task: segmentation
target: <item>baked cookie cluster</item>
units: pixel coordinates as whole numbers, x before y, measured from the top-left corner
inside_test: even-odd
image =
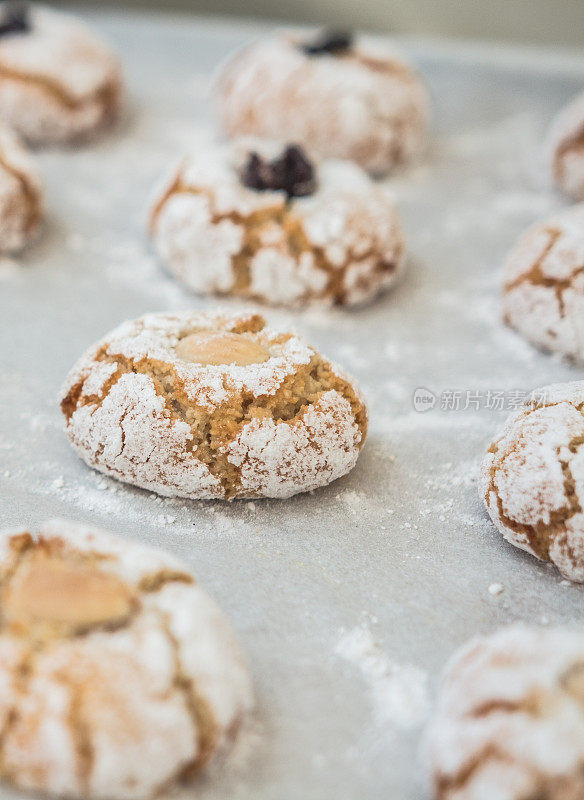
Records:
[[[118,479],[164,495],[198,499],[252,497],[286,497],[323,486],[347,473],[354,466],[366,436],[367,414],[365,405],[353,381],[294,334],[270,329],[259,314],[186,313],[178,314],[153,314],[120,326],[83,356],[66,379],[61,406],[66,422],[66,432],[77,453],[93,468]]]
[[[252,688],[246,665],[229,624],[183,564],[166,555],[72,522],[54,521],[38,529],[0,532],[0,776],[21,789],[100,800],[152,800],[193,778],[235,735],[252,708]],[[358,306],[393,285],[403,270],[405,243],[395,203],[378,179],[421,151],[428,121],[428,94],[416,71],[394,55],[344,33],[324,32],[313,36],[279,32],[240,51],[223,66],[214,87],[220,127],[231,140],[202,148],[185,158],[162,185],[150,209],[149,237],[163,265],[192,291],[278,305]],[[190,311],[152,314],[122,324],[84,354],[67,377],[59,399],[67,435],[76,453],[91,467],[118,480],[163,496],[193,499],[286,498],[331,484],[354,468],[367,434],[367,407],[354,380],[291,331],[272,328],[256,312]],[[470,643],[448,668],[427,733],[425,755],[436,800],[581,800],[584,795],[584,633],[514,627]],[[0,4],[0,117],[18,133],[0,127],[0,252],[16,252],[36,234],[42,215],[42,182],[16,135],[36,146],[83,141],[119,116],[124,85],[117,57],[83,25],[65,14],[31,4]],[[556,566],[571,581],[584,582],[584,380],[539,389],[494,438],[483,459],[479,493],[495,526],[510,543]],[[584,363],[584,204],[560,213],[529,230],[510,253],[504,269],[503,309],[506,322],[539,347]],[[584,100],[580,97],[559,116],[551,135],[553,180],[568,196],[584,199]],[[387,668],[365,655],[368,674]]]
[[[364,303],[394,283],[404,267],[404,238],[393,200],[383,188],[376,186],[356,164],[332,159],[311,160],[301,148],[263,140],[243,141],[199,149],[196,154],[184,160],[163,186],[152,208],[150,226],[151,238],[163,264],[190,289],[200,293],[228,294],[273,304],[292,305],[309,304],[352,306]]]
[[[158,797],[162,786],[170,789],[194,776],[232,737],[251,707],[252,695],[247,669],[229,624],[212,600],[199,587],[189,569],[170,556],[81,525],[55,520],[34,532],[24,530],[0,533],[0,578],[2,617],[0,629],[0,718],[2,725],[0,775],[20,788],[66,796],[128,800]]]
[[[521,800],[540,798],[548,800],[576,800],[584,796],[584,638],[583,632],[564,629],[540,629],[519,625],[503,629],[490,636],[477,639],[461,649],[446,669],[434,715],[427,729],[424,752],[436,800]]]
[[[324,32],[312,38],[282,31],[255,43],[233,56],[223,67],[217,79],[216,90],[218,114],[221,126],[228,136],[252,135],[293,141],[325,156],[352,160],[371,173],[383,174],[415,155],[421,149],[428,118],[428,97],[425,88],[413,69],[397,56],[347,35]]]

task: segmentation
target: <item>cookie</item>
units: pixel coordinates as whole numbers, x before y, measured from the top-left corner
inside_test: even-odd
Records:
[[[584,633],[560,628],[540,629],[517,625],[502,629],[489,636],[476,639],[460,650],[446,669],[434,714],[426,733],[423,752],[431,778],[434,798],[438,800],[523,800],[540,798],[548,800],[579,800],[584,794]]]
[[[584,93],[580,93],[555,118],[549,132],[549,147],[552,178],[557,187],[570,197],[576,200],[584,200]]]
[[[394,202],[387,192],[376,186],[358,166],[350,162],[330,159],[319,162],[309,158],[300,147],[261,140],[246,140],[202,149],[181,164],[162,188],[152,207],[150,227],[153,244],[163,264],[180,280],[195,292],[235,295],[267,303],[290,306],[311,304],[352,306],[365,303],[395,283],[404,265],[404,239]]]
[[[29,142],[36,145],[66,143],[86,138],[114,120],[119,112],[122,89],[121,71],[117,58],[84,24],[70,16],[36,4],[4,2],[0,4],[0,117],[7,121]]]
[[[504,320],[534,345],[548,351],[556,352],[571,359],[584,363],[584,204],[579,204],[557,214],[529,229],[520,239],[509,255],[504,266],[503,309]]]
[[[498,529],[509,542],[541,559],[552,561],[568,580],[584,582],[584,515],[582,511],[584,498],[584,381],[542,387],[535,391],[519,410],[511,414],[503,430],[490,446],[483,460],[481,469],[480,492],[491,518]]]
[[[338,368],[293,334],[268,328],[260,315],[248,314],[185,312],[177,314],[153,314],[121,325],[85,354],[72,370],[65,383],[61,408],[66,420],[66,432],[74,448],[89,466],[120,480],[165,495],[198,499],[250,497],[286,497],[323,486],[347,473],[354,466],[366,434],[366,408],[354,384]]]
[[[56,520],[31,530],[0,532],[0,559],[2,619],[0,634],[0,719],[2,726],[0,776],[21,788],[64,796],[134,800],[160,796],[161,789],[189,779],[231,740],[251,705],[251,689],[247,670],[230,626],[215,603],[198,587],[188,568],[170,556],[82,525]]]
[[[0,253],[12,253],[20,250],[38,234],[43,214],[42,184],[36,165],[13,132],[4,125],[0,124]]]
[[[252,135],[292,141],[318,152],[323,156],[353,160],[372,173],[383,174],[420,151],[427,125],[429,96],[414,70],[396,55],[362,40],[355,41],[349,36],[322,34],[312,37],[286,32],[278,32],[240,51],[225,64],[217,78],[216,89],[218,116],[223,129],[228,136]]]

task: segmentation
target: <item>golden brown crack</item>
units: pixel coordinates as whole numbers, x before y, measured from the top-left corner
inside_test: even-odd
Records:
[[[436,800],[446,800],[457,795],[472,779],[475,774],[489,761],[498,761],[502,762],[509,761],[509,756],[493,744],[487,744],[474,755],[474,757],[464,764],[458,772],[453,775],[447,775],[437,774],[434,780]]]
[[[358,255],[351,252],[342,265],[334,266],[326,255],[324,248],[314,245],[307,236],[302,221],[288,204],[279,204],[272,207],[257,210],[248,215],[233,212],[222,214],[211,212],[211,223],[218,224],[227,220],[243,228],[243,243],[238,253],[232,256],[232,265],[235,285],[225,294],[231,295],[236,294],[260,302],[266,301],[263,296],[255,294],[251,287],[250,265],[253,259],[264,247],[264,234],[271,228],[275,226],[284,232],[287,254],[298,261],[303,254],[311,254],[316,268],[327,275],[328,281],[318,296],[331,299],[336,305],[344,305],[347,301],[347,294],[344,284],[345,273],[350,265],[366,262],[373,256],[378,256],[372,275],[381,277],[395,272],[403,255],[403,245],[397,248],[395,258],[388,262],[371,249]],[[200,195],[208,198],[212,210],[213,196],[211,190],[184,183],[180,168],[175,178],[153,209],[150,218],[150,230],[153,234],[158,219],[166,203],[174,196],[180,194]],[[363,279],[357,282],[358,287],[367,289],[371,279],[363,286]]]
[[[77,777],[83,793],[88,797],[90,792],[90,782],[95,756],[90,727],[85,718],[84,711],[84,696],[85,688],[83,684],[67,679],[66,686],[70,693],[70,701],[68,719],[76,755],[76,765]]]
[[[0,733],[0,775],[7,781],[15,782],[15,779],[5,761],[5,746],[13,731],[20,722],[21,714],[19,707],[20,701],[27,693],[29,684],[34,674],[35,661],[43,650],[43,643],[37,643],[33,645],[29,643],[28,647],[14,673],[13,685],[14,689],[11,708],[7,715],[5,724]]]
[[[208,761],[218,745],[219,733],[219,727],[208,703],[197,690],[193,680],[189,677],[184,669],[182,662],[179,642],[173,633],[168,615],[160,612],[159,615],[164,633],[171,647],[174,660],[173,688],[183,697],[187,711],[192,721],[194,734],[193,757],[189,763],[181,765],[176,775],[172,776],[166,785],[171,785],[178,781],[191,779]]]
[[[119,98],[119,87],[117,79],[110,79],[91,94],[82,97],[78,97],[67,91],[61,84],[45,75],[17,70],[0,64],[0,80],[7,80],[39,88],[65,109],[73,111],[95,103],[102,105],[105,111],[116,106]]]
[[[160,590],[170,583],[196,584],[193,576],[189,574],[167,569],[166,569],[142,577],[138,584],[138,590],[142,593],[154,593]]]
[[[535,286],[547,287],[553,290],[557,298],[560,314],[563,318],[565,312],[564,293],[571,288],[576,276],[584,272],[584,266],[575,267],[568,278],[562,279],[551,277],[544,274],[542,267],[544,262],[562,235],[562,231],[548,225],[544,232],[548,235],[548,241],[530,270],[522,274],[514,280],[505,284],[504,290],[507,294],[525,283]],[[511,319],[506,321],[512,324]]]
[[[584,707],[584,662],[577,662],[570,667],[560,678],[560,684],[563,690],[576,700],[580,705]]]
[[[584,158],[584,129],[582,131],[562,142],[560,146],[555,151],[553,157],[553,171],[556,181],[561,182],[563,179],[565,171],[564,158],[569,153],[577,153]]]
[[[316,353],[309,364],[299,366],[295,373],[286,377],[274,394],[256,397],[250,392],[236,392],[227,387],[228,399],[212,412],[194,403],[185,388],[184,380],[179,376],[173,363],[146,359],[136,361],[121,354],[109,353],[106,344],[96,355],[96,360],[118,364],[118,369],[105,385],[100,395],[83,396],[84,377],[75,383],[61,403],[62,410],[68,422],[76,409],[88,404],[99,408],[112,387],[123,374],[131,373],[147,375],[152,380],[155,391],[164,400],[167,419],[183,421],[190,427],[192,438],[187,445],[187,452],[192,452],[221,483],[227,498],[236,497],[241,488],[241,467],[230,462],[225,451],[246,424],[255,419],[270,419],[277,423],[295,424],[327,391],[335,390],[349,402],[361,436],[359,447],[364,443],[367,431],[367,410],[350,382],[335,374],[330,364]],[[261,317],[237,323],[237,333],[257,332]]]
[[[40,221],[41,215],[41,203],[39,191],[29,177],[25,172],[16,168],[6,157],[5,153],[0,153],[0,166],[16,179],[24,197],[26,208],[26,218],[24,229],[27,235],[31,234],[37,227]]]

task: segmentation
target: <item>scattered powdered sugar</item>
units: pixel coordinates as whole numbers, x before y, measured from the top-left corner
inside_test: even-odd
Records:
[[[376,723],[405,730],[417,727],[425,721],[429,708],[428,674],[417,666],[398,663],[385,653],[367,626],[362,625],[342,634],[335,648],[336,655],[346,660],[359,670],[368,687]]]

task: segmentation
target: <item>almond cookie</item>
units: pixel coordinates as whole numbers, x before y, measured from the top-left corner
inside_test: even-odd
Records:
[[[43,6],[25,3],[3,2],[0,6],[0,117],[9,122],[26,140],[36,145],[63,143],[85,138],[113,120],[119,112],[122,82],[120,67],[116,57],[83,24],[72,17]]]
[[[260,315],[185,312],[178,314],[153,314],[121,325],[82,357],[66,380],[61,407],[66,420],[66,431],[75,450],[91,467],[118,479],[164,495],[198,499],[247,497],[286,497],[323,486],[352,470],[366,434],[366,409],[356,387],[337,367],[291,333],[269,329]]]
[[[555,183],[565,194],[576,200],[584,200],[584,92],[573,99],[557,116],[551,126],[549,137],[549,147],[551,159],[552,176]]]
[[[552,561],[567,579],[579,582],[584,582],[584,466],[584,381],[542,387],[535,391],[519,410],[511,414],[502,432],[490,446],[482,462],[480,490],[490,516],[498,529],[509,542],[541,559]]]
[[[218,113],[223,129],[229,136],[254,135],[290,140],[315,150],[324,156],[353,160],[372,173],[382,174],[419,151],[427,127],[428,97],[425,88],[412,68],[394,54],[361,41],[354,42],[351,36],[323,33],[312,38],[280,31],[244,49],[230,59],[220,72],[216,84]]]
[[[548,351],[553,351],[580,362],[584,361],[584,204],[579,204],[561,212],[529,229],[520,239],[508,256],[504,269],[503,310],[505,322],[520,333],[533,344]]]
[[[518,625],[502,629],[487,637],[475,639],[459,651],[446,669],[435,712],[426,732],[424,751],[436,800],[561,800],[582,800],[584,792],[584,633],[561,628],[541,629]]]
[[[306,303],[350,306],[364,303],[392,285],[403,269],[404,239],[393,200],[354,163],[330,159],[316,164],[298,146],[248,140],[202,150],[181,164],[163,188],[152,209],[150,226],[153,243],[163,263],[175,276],[195,292],[237,295],[268,303],[294,306]]]
[[[42,206],[42,190],[41,181],[36,165],[22,146],[15,134],[5,126],[0,124],[0,252],[8,253],[20,250],[38,233],[43,213]]]
[[[135,800],[159,796],[162,789],[190,778],[231,739],[251,705],[251,688],[247,670],[230,626],[217,606],[197,585],[188,568],[170,556],[85,526],[55,519],[34,532],[28,530],[0,532],[0,554],[2,621],[0,636],[0,717],[2,728],[0,775],[20,788],[71,797]]]

